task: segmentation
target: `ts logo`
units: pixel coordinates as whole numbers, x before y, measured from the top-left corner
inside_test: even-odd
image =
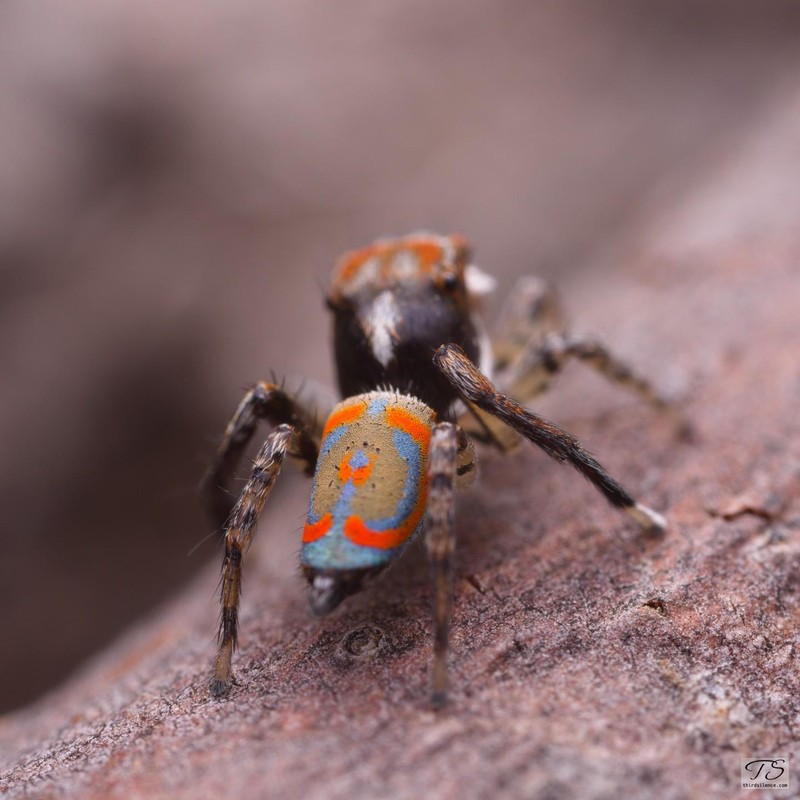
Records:
[[[780,758],[776,759],[759,759],[753,760],[744,765],[744,769],[748,772],[750,781],[755,781],[759,780],[771,782],[779,780],[786,770],[785,767],[786,759]]]

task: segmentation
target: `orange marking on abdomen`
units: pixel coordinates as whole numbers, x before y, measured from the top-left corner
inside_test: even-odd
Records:
[[[328,418],[323,433],[323,439],[333,430],[339,426],[351,423],[363,415],[366,407],[362,404],[355,405],[346,407],[335,412]]]
[[[424,458],[426,456],[430,440],[431,432],[430,427],[417,417],[405,409],[396,407],[391,407],[386,409],[386,418],[387,422],[390,427],[397,428],[407,433],[419,444]]]
[[[372,469],[372,462],[371,460],[365,465],[353,468],[350,463],[352,455],[348,450],[340,463],[339,470],[339,477],[343,484],[352,479],[356,486],[362,485],[368,478]]]
[[[425,510],[427,495],[427,487],[423,486],[417,503],[412,513],[402,525],[387,530],[379,531],[369,528],[360,517],[353,515],[346,520],[344,526],[344,535],[357,545],[382,549],[392,549],[404,543],[412,534],[421,520]]]
[[[332,525],[332,517],[331,513],[326,513],[317,523],[306,523],[303,533],[302,542],[313,542],[323,537],[330,529]]]

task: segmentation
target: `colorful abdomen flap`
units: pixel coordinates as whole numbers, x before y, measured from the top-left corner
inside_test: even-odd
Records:
[[[421,528],[427,496],[426,474],[428,447],[435,414],[429,407],[413,397],[386,392],[373,392],[348,399],[336,406],[326,424],[312,490],[307,522],[304,529],[301,563],[316,569],[355,569],[379,566],[393,559]]]

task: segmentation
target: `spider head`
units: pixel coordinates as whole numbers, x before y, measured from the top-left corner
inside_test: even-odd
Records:
[[[346,253],[337,264],[328,298],[328,305],[333,311],[368,306],[387,291],[400,298],[423,299],[435,299],[464,313],[478,304],[482,297],[494,289],[495,280],[471,263],[471,248],[463,237],[455,235],[443,236],[425,233],[419,233],[400,238],[379,240],[367,247]]]

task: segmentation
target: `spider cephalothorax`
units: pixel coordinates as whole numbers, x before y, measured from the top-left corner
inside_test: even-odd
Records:
[[[470,307],[488,279],[469,260],[469,249],[461,238],[419,235],[397,240],[385,240],[344,256],[337,266],[328,298],[328,305],[334,316],[334,350],[341,394],[346,397],[383,385],[418,397],[443,415],[457,398],[452,387],[432,364],[431,355],[441,343],[458,343],[472,360],[480,363],[482,341],[480,320]]]
[[[344,399],[333,409],[321,430],[304,404],[275,384],[259,383],[250,390],[237,408],[203,485],[213,522],[225,528],[225,555],[222,580],[220,641],[211,684],[214,695],[224,694],[231,684],[231,660],[237,639],[242,556],[251,541],[257,520],[287,454],[301,461],[314,477],[300,558],[314,612],[325,615],[383,571],[416,537],[424,537],[434,574],[434,641],[433,704],[442,705],[446,690],[446,659],[451,608],[455,486],[475,478],[475,458],[468,432],[482,442],[507,451],[523,437],[560,462],[570,463],[615,506],[627,511],[644,528],[664,530],[665,520],[635,500],[569,433],[523,407],[512,396],[528,402],[545,389],[567,359],[582,359],[611,379],[641,395],[656,408],[672,412],[672,407],[596,341],[568,335],[555,298],[542,282],[520,281],[496,342],[497,362],[477,313],[480,298],[493,281],[470,263],[468,246],[461,237],[420,234],[384,241],[343,256],[335,270],[327,301],[334,318],[334,348],[339,385]],[[232,509],[225,488],[260,418],[275,426],[258,454],[250,477]]]

